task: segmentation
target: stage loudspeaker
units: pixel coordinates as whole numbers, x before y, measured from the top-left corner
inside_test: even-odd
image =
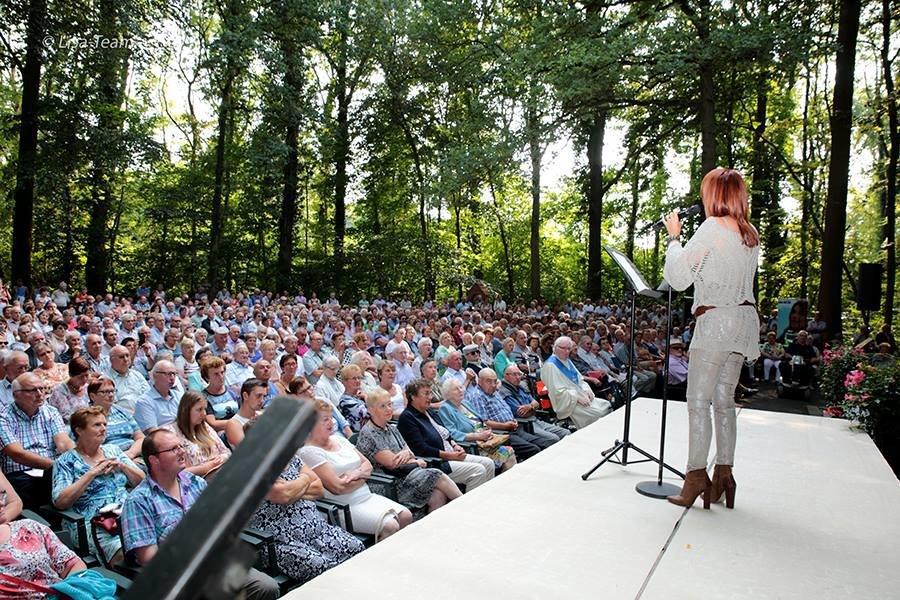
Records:
[[[857,306],[859,310],[866,311],[876,311],[880,310],[881,299],[882,267],[881,263],[859,263],[859,278],[858,283]]]

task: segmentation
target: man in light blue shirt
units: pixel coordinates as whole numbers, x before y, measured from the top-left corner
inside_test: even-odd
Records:
[[[115,404],[133,416],[137,401],[149,391],[150,386],[147,381],[140,373],[131,367],[131,353],[125,345],[116,345],[110,350],[109,359],[103,374],[109,377],[115,384]]]
[[[178,407],[183,392],[175,386],[177,375],[176,366],[169,360],[159,360],[151,370],[151,380],[153,384],[145,395],[138,400],[135,410],[135,419],[140,427],[144,432],[174,421],[177,415]]]

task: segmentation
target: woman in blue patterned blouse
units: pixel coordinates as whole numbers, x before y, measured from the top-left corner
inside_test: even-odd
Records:
[[[142,443],[144,435],[133,416],[121,407],[115,404],[115,384],[110,378],[101,377],[88,384],[88,395],[91,404],[101,407],[106,410],[107,424],[107,436],[103,443],[118,446],[131,460],[136,460],[140,456]]]
[[[52,495],[53,505],[60,509],[71,509],[83,516],[87,523],[91,551],[100,553],[110,562],[116,562],[122,559],[119,536],[102,529],[92,533],[90,520],[108,505],[122,505],[127,494],[126,485],[135,486],[143,480],[145,474],[116,446],[102,444],[107,434],[107,419],[104,409],[98,406],[77,409],[72,415],[70,422],[76,441],[76,446],[58,457],[54,462]],[[95,544],[94,537],[99,542],[99,549]]]

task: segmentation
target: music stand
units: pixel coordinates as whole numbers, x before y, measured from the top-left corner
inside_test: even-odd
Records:
[[[676,473],[676,470],[637,446],[630,441],[630,427],[634,362],[634,342],[636,299],[638,294],[644,296],[658,299],[663,295],[652,289],[638,269],[627,256],[609,246],[604,246],[606,251],[625,275],[630,297],[630,317],[631,339],[629,345],[629,359],[626,386],[625,418],[623,440],[616,439],[612,447],[600,453],[604,458],[581,476],[582,480],[587,480],[590,475],[606,462],[612,462],[623,466],[646,462],[655,462]],[[628,461],[628,449],[634,450],[645,457],[644,459]],[[621,451],[621,459],[616,459],[616,455]]]
[[[665,351],[665,359],[663,373],[664,378],[663,385],[660,445],[658,467],[658,475],[656,480],[639,482],[636,486],[636,491],[641,494],[652,498],[663,499],[670,496],[679,494],[681,488],[675,485],[662,482],[663,472],[665,440],[667,416],[667,400],[668,402],[670,342],[672,330],[672,314],[673,288],[664,280],[656,290],[667,294],[667,301]],[[668,467],[683,479],[684,475],[676,470]]]

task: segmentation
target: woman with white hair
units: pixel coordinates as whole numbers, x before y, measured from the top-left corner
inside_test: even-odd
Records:
[[[569,419],[576,428],[583,428],[609,413],[613,410],[609,402],[595,397],[592,390],[569,358],[576,346],[573,340],[567,336],[561,336],[553,343],[553,353],[544,364],[541,371],[541,379],[547,388],[552,406],[558,417],[562,419]]]
[[[362,371],[362,388],[363,392],[367,392],[378,387],[378,380],[375,373],[375,367],[374,358],[366,351],[358,351],[352,355],[350,363],[358,366]]]
[[[341,365],[339,359],[333,355],[327,355],[322,363],[322,373],[315,385],[316,393],[316,397],[323,397],[329,401],[333,406],[337,406],[341,397],[344,392],[344,385],[336,378]]]

